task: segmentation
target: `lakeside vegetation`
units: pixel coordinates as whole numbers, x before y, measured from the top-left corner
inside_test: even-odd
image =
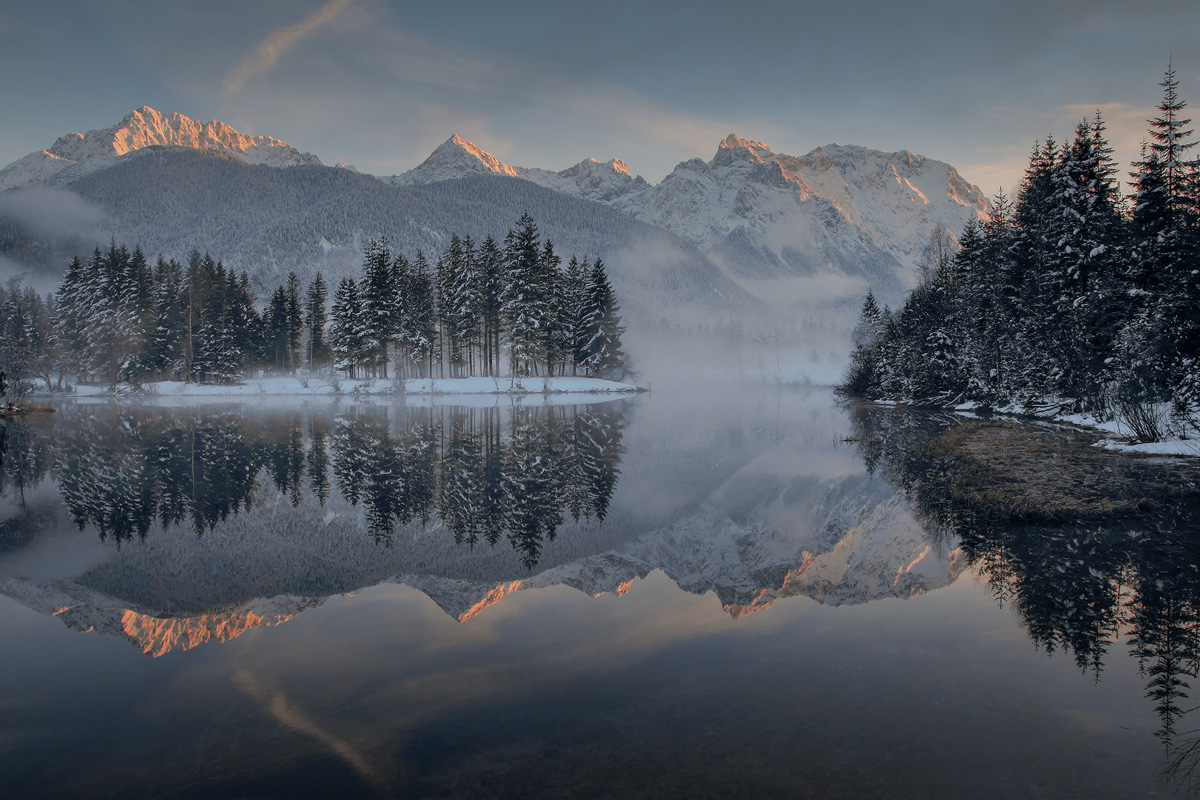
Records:
[[[481,244],[456,234],[433,266],[420,251],[411,258],[393,252],[387,239],[372,240],[366,245],[361,277],[341,279],[329,303],[329,288],[319,272],[303,292],[294,272],[259,309],[249,277],[194,249],[184,264],[160,255],[152,267],[142,250],[111,242],[106,251],[97,246],[90,260],[72,259],[57,291],[46,298],[14,281],[0,291],[0,395],[21,396],[35,377],[60,388],[67,381],[108,384],[177,380],[207,383],[234,383],[251,371],[340,371],[350,378],[584,375],[621,380],[630,374],[618,304],[602,261],[571,257],[565,268],[551,241],[541,239],[533,218],[525,213],[500,245],[489,236]]]
[[[1163,95],[1130,176],[1131,195],[1123,198],[1101,114],[1078,124],[1072,141],[1060,146],[1050,137],[1035,146],[1015,201],[999,193],[987,220],[964,229],[956,255],[946,249],[897,313],[880,307],[869,292],[855,333],[855,350],[840,389],[846,396],[947,406],[968,401],[987,407],[1049,408],[1064,413],[1090,413],[1101,419],[1122,418],[1144,442],[1158,440],[1172,423],[1182,430],[1196,426],[1200,395],[1200,162],[1186,157],[1195,144],[1172,66],[1162,79]]]

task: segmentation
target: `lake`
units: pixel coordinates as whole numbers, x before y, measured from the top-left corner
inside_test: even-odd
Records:
[[[1186,795],[1200,752],[1200,719],[1190,698],[1200,664],[1200,533],[1188,506],[1117,520],[1013,522],[945,508],[922,445],[959,421],[952,417],[840,405],[829,391],[756,387],[740,393],[668,391],[586,404],[541,403],[540,398],[338,402],[289,400],[168,407],[63,400],[52,415],[0,420],[0,794],[12,798],[448,797],[1131,798]]]

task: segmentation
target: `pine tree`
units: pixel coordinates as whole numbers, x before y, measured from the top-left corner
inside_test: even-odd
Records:
[[[540,282],[543,299],[539,305],[538,334],[540,354],[548,377],[554,375],[554,365],[562,360],[568,351],[565,333],[568,297],[567,299],[564,277],[560,271],[561,260],[555,252],[552,242],[547,239],[544,243],[539,262]]]
[[[300,349],[304,328],[302,306],[300,296],[299,277],[292,271],[288,276],[285,292],[284,319],[284,328],[286,345],[285,368],[295,371],[300,362]]]
[[[359,286],[365,317],[365,337],[364,344],[372,373],[386,378],[389,348],[395,339],[398,322],[395,318],[396,302],[396,288],[393,281],[393,263],[389,242],[384,238],[378,240],[372,239],[365,248],[362,279]]]
[[[483,339],[484,374],[494,376],[499,374],[499,359],[502,322],[502,299],[504,291],[504,256],[494,239],[489,236],[482,243],[474,272],[477,285],[477,313],[480,319]]]
[[[86,377],[82,341],[84,325],[84,316],[87,311],[86,298],[88,276],[83,262],[76,256],[72,258],[57,290],[56,311],[53,322],[52,349],[58,360],[59,370],[76,376],[82,380]]]
[[[586,354],[581,363],[589,375],[620,380],[628,374],[627,358],[623,350],[621,338],[624,332],[619,315],[619,309],[612,291],[603,262],[598,257],[593,263],[589,277],[584,305],[584,316],[586,320],[587,339],[581,351]]]
[[[183,337],[186,320],[186,309],[182,302],[183,271],[180,262],[159,256],[155,266],[152,304],[153,308],[154,326],[150,339],[150,369],[154,374],[167,378],[175,377],[181,370],[181,354],[180,343]]]
[[[436,357],[439,351],[437,329],[437,314],[433,282],[428,263],[422,252],[418,252],[408,269],[405,314],[405,340],[411,362],[417,366],[422,377],[433,377]]]
[[[1200,252],[1196,229],[1197,197],[1193,177],[1198,163],[1185,158],[1196,143],[1189,140],[1194,132],[1187,127],[1192,120],[1181,117],[1186,103],[1179,99],[1173,66],[1169,64],[1161,84],[1164,93],[1155,118],[1149,120],[1148,140],[1132,175],[1134,188],[1131,323],[1122,340],[1122,358],[1125,368],[1123,396],[1135,402],[1148,402],[1195,394],[1197,361],[1200,357],[1200,291],[1192,271]]]
[[[883,317],[872,290],[869,290],[864,301],[858,321],[852,335],[854,347],[846,374],[838,387],[840,392],[850,397],[879,398],[882,386],[880,381],[877,348],[883,334]]]
[[[586,257],[581,261],[572,255],[563,282],[563,344],[566,356],[571,366],[571,375],[578,375],[578,371],[587,357],[585,348],[588,338],[586,310],[587,284],[591,269],[591,265]]]
[[[350,278],[344,278],[339,284],[334,296],[331,317],[330,342],[336,368],[345,371],[348,377],[354,378],[365,353],[365,339],[364,311],[356,282]]]
[[[307,362],[310,369],[319,369],[329,362],[330,353],[325,337],[327,288],[322,275],[318,272],[309,285],[306,295],[304,324],[307,335]]]
[[[501,314],[507,340],[511,375],[529,375],[538,361],[540,338],[539,331],[545,299],[540,238],[533,218],[526,211],[518,221],[517,228],[510,230],[506,236],[504,256],[506,279],[501,295]]]

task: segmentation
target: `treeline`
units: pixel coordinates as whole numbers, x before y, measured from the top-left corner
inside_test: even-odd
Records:
[[[473,375],[584,375],[620,378],[626,374],[626,361],[621,342],[623,331],[616,301],[602,261],[571,258],[565,269],[550,240],[541,241],[533,218],[526,213],[506,236],[503,248],[490,236],[477,246],[472,238],[454,235],[432,270],[420,251],[412,260],[391,252],[387,240],[372,241],[367,247],[360,280],[343,279],[334,294],[329,341],[337,367],[351,376],[387,377],[392,363],[403,377],[463,377]]]
[[[1035,147],[1015,202],[1000,193],[986,222],[966,226],[958,253],[941,257],[932,275],[912,292],[899,312],[880,309],[869,293],[855,335],[855,350],[841,390],[850,396],[947,404],[968,400],[988,405],[1055,405],[1063,410],[1122,415],[1170,403],[1180,415],[1200,406],[1200,217],[1200,167],[1186,155],[1194,144],[1171,67],[1162,81],[1165,92],[1131,175],[1132,196],[1122,198],[1101,114],[1078,124],[1073,141],[1059,147],[1051,137]]]
[[[44,299],[15,281],[0,290],[0,371],[12,395],[35,376],[50,384],[71,376],[82,383],[141,383],[156,380],[232,383],[251,370],[340,370],[350,377],[388,377],[393,364],[395,377],[461,377],[472,375],[578,374],[622,378],[627,373],[619,311],[603,262],[571,259],[565,269],[550,240],[542,241],[533,219],[526,213],[500,246],[491,236],[477,246],[471,237],[454,237],[433,267],[419,251],[413,259],[392,253],[386,240],[374,240],[366,247],[361,278],[342,280],[329,303],[329,289],[319,272],[304,290],[293,272],[259,310],[249,277],[193,250],[185,264],[160,256],[152,266],[139,246],[132,251],[113,241],[105,251],[98,247],[89,260],[73,259],[56,293]]]

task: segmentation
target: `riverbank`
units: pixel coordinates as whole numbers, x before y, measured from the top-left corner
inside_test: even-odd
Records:
[[[16,403],[0,403],[0,418],[20,416],[35,414],[53,413],[55,409],[48,404],[33,402],[23,401]]]
[[[1200,461],[1136,452],[1114,452],[1104,448],[1100,433],[1082,429],[1006,420],[973,420],[954,426],[928,444],[923,455],[930,467],[926,480],[935,486],[943,501],[953,506],[1020,520],[1056,522],[1108,521],[1152,511],[1161,507],[1200,503]]]
[[[1098,433],[1094,446],[1108,450],[1146,455],[1200,457],[1200,429],[1195,422],[1184,422],[1172,418],[1167,403],[1138,409],[1151,423],[1143,426],[1143,432],[1139,434],[1139,425],[1121,418],[1101,419],[1089,414],[1062,414],[1055,405],[1030,409],[1014,405],[993,409],[990,414],[1017,420],[1030,419],[1090,430]],[[954,407],[955,412],[972,417],[978,408],[976,403],[964,403]],[[1155,437],[1144,436],[1146,426],[1154,430]],[[1154,437],[1155,441],[1145,441]]]

